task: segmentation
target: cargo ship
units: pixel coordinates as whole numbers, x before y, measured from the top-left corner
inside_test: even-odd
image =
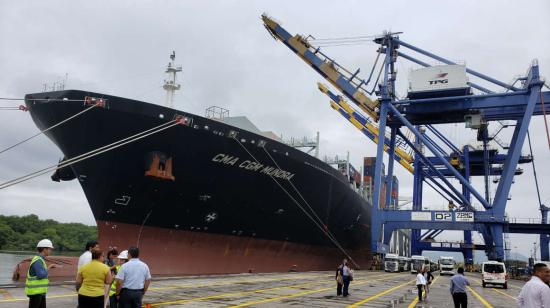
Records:
[[[99,241],[102,248],[137,246],[141,249],[141,258],[147,262],[155,275],[211,274],[324,270],[333,270],[343,258],[351,258],[353,267],[368,268],[372,260],[370,232],[371,205],[358,190],[362,175],[353,168],[335,168],[328,163],[285,143],[273,133],[261,131],[244,117],[230,117],[223,113],[201,116],[171,108],[174,92],[180,88],[176,81],[176,73],[182,69],[175,65],[174,53],[166,71],[169,77],[164,86],[167,91],[167,103],[163,106],[115,96],[80,90],[67,90],[27,94],[25,102],[34,122],[40,130],[45,130],[75,115],[79,115],[44,133],[65,155],[52,177],[55,181],[79,181],[97,223]],[[99,154],[96,149],[107,149]],[[141,136],[137,140],[128,136]],[[132,140],[122,144],[119,140]],[[90,156],[83,153],[97,153]]]

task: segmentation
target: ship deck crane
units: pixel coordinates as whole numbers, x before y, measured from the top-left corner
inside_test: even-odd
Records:
[[[398,148],[395,143],[398,134],[415,153],[414,162],[413,211],[391,210],[386,207],[373,206],[372,227],[373,251],[384,252],[393,229],[402,228],[444,230],[468,230],[476,230],[483,235],[486,250],[491,258],[500,259],[504,258],[503,232],[531,233],[535,228],[539,233],[550,234],[550,227],[545,220],[540,224],[527,226],[510,222],[505,216],[505,209],[513,179],[518,170],[517,165],[522,157],[521,152],[531,117],[550,113],[550,92],[543,92],[538,63],[533,62],[527,75],[520,79],[522,86],[509,85],[479,72],[466,68],[467,73],[505,89],[505,93],[496,93],[479,84],[468,82],[469,87],[478,89],[482,94],[430,98],[400,99],[395,96],[396,71],[394,65],[398,57],[425,66],[430,65],[397,49],[404,48],[446,64],[456,64],[450,61],[401,40],[398,35],[390,33],[377,37],[374,42],[380,45],[378,52],[384,55],[383,77],[377,91],[368,91],[365,86],[370,80],[358,78],[359,70],[352,73],[338,64],[310,43],[305,37],[298,35],[293,36],[276,22],[264,14],[262,18],[266,28],[273,37],[281,41],[355,104],[373,120],[378,122],[378,140],[386,138],[386,128],[390,128],[390,143],[388,147],[385,142],[377,142],[377,157],[375,169],[373,204],[379,205],[383,168],[383,155],[386,150],[389,156],[387,177],[393,176],[393,165]],[[469,147],[459,150],[432,126],[438,124],[467,122],[473,116],[481,117],[484,122],[508,120],[516,121],[512,138],[501,170],[496,193],[491,203],[488,190],[484,198],[470,182]],[[468,212],[452,212],[452,219],[447,221],[438,220],[437,211],[422,211],[422,183],[429,179],[441,181],[449,197],[456,197]],[[457,170],[448,157],[438,142],[453,148],[464,161],[466,168],[462,171]],[[485,208],[480,211],[472,210],[471,195]],[[447,178],[452,177],[458,180],[462,188],[461,193]],[[412,133],[414,138],[399,133],[399,129],[407,127]],[[428,138],[423,127],[427,128],[435,134],[436,140]],[[428,158],[420,149],[425,146],[435,157]],[[548,246],[541,257],[548,260]],[[379,97],[375,100],[368,98],[374,93]],[[485,170],[485,177],[492,171]]]

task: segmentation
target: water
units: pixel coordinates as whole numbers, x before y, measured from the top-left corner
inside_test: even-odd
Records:
[[[31,256],[31,254],[27,253],[0,253],[0,284],[7,284],[12,283],[12,277],[13,271],[16,265],[21,261]]]

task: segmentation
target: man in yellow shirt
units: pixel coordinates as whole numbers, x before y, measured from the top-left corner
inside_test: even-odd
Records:
[[[107,298],[112,278],[111,272],[108,266],[104,264],[102,259],[103,255],[101,250],[92,250],[92,261],[79,269],[77,276],[77,283],[82,284],[78,292],[78,304],[80,308],[89,307],[97,307],[99,308],[104,307],[104,304]]]

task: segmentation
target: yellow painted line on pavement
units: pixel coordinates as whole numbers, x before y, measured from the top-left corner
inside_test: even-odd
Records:
[[[257,293],[267,292],[267,291],[283,289],[288,288],[295,288],[308,285],[314,284],[325,283],[317,281],[316,282],[312,282],[293,285],[289,285],[257,290],[245,291],[230,293],[221,294],[204,297],[185,299],[172,301],[152,303],[151,304],[152,307],[164,305],[174,304],[178,304],[195,301],[199,301],[211,299],[216,298],[232,296],[237,295],[245,295]],[[321,292],[325,290],[332,289],[329,288],[321,290],[313,290],[309,293],[316,293],[312,291]],[[372,279],[368,281],[377,280],[383,280],[382,279]],[[355,284],[362,284],[367,282],[366,280],[365,282],[357,283]],[[384,275],[377,275],[375,277],[386,276]],[[277,300],[276,298],[272,300]],[[250,303],[250,305],[254,303]]]
[[[75,292],[70,294],[52,295],[47,295],[47,299],[61,298],[68,297],[76,296],[78,294]],[[28,297],[24,297],[26,298],[14,298],[10,299],[0,300],[0,303],[11,302],[23,301],[27,301],[29,300]]]
[[[310,283],[305,283],[293,285],[282,286],[263,289],[247,291],[245,291],[230,293],[219,294],[210,296],[194,298],[178,300],[162,302],[152,303],[151,304],[152,307],[159,306],[163,305],[178,304],[195,301],[199,301],[217,298],[238,295],[244,295],[256,293],[260,293],[269,291],[287,288],[292,288],[309,285],[313,284],[317,284],[320,282],[308,282]]]
[[[334,288],[332,287],[327,287],[327,288],[312,290],[299,293],[297,293],[290,295],[273,298],[266,299],[258,301],[244,303],[242,304],[231,306],[229,307],[232,308],[243,307],[257,304],[275,301],[278,301],[284,299],[300,296],[315,293],[326,291]]]
[[[173,285],[165,287],[152,287],[147,291],[155,291],[171,289],[186,288],[194,288],[214,286],[220,286],[234,284],[254,282],[261,282],[280,281],[308,277],[315,278],[319,278],[316,276],[310,276],[302,275],[300,276],[291,277],[280,279],[260,279],[238,280],[234,280],[230,282],[215,284],[204,284],[200,285],[196,284],[182,285]],[[71,292],[73,293],[54,295],[47,295],[47,299],[63,298],[68,297],[76,296],[78,294],[75,292]],[[12,302],[23,301],[28,301],[27,297],[16,298],[12,298],[0,300],[0,303]]]
[[[333,289],[333,287],[323,288],[319,289],[306,291],[289,295],[282,296],[276,297],[255,301],[248,302],[244,303],[238,305],[230,306],[230,308],[244,307],[268,302],[279,301],[285,299],[321,292]],[[385,273],[384,275],[374,276],[376,277],[385,276],[385,278],[375,279],[371,279],[363,281],[355,282],[353,285],[355,286],[371,282],[372,281],[386,280],[395,277],[391,276],[387,276]]]
[[[2,294],[4,298],[8,299],[12,299],[13,297],[8,291],[4,289],[0,289],[0,294]]]
[[[297,276],[292,277],[288,277],[267,279],[247,279],[249,280],[242,279],[224,282],[216,283],[210,283],[198,284],[194,283],[186,284],[179,284],[154,287],[149,288],[148,290],[152,291],[185,288],[195,288],[215,286],[222,286],[234,284],[250,283],[254,283],[278,281],[294,280],[298,279],[309,278],[313,279],[322,277],[327,275],[321,275],[323,276],[318,275],[314,276],[305,275]]]
[[[510,295],[502,291],[498,290],[494,288],[491,289],[496,292],[506,296],[515,300],[517,299],[517,298]]]
[[[418,295],[416,295],[414,300],[409,304],[408,308],[412,308],[415,307],[418,302],[419,302]],[[440,275],[436,277],[433,281],[432,286],[433,286],[440,276]],[[423,297],[425,297],[425,291],[423,291]]]
[[[467,286],[468,290],[486,307],[488,308],[492,308],[493,306],[488,302],[479,294],[469,286]]]
[[[347,306],[349,308],[356,307],[372,300],[401,288],[404,286],[408,285],[415,280],[411,280],[407,282],[392,288],[386,290],[375,295],[369,297],[360,301],[359,301]]]

